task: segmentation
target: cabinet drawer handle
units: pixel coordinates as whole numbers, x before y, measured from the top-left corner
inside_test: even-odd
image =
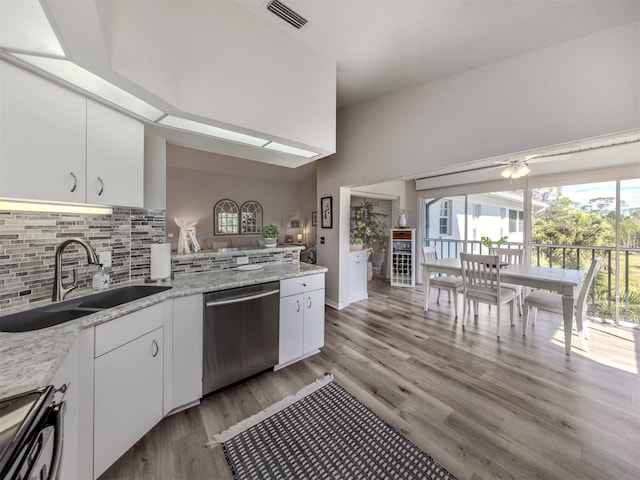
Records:
[[[296,300],[297,306],[297,310],[295,311],[299,312],[300,310],[300,304],[299,300]]]
[[[159,346],[156,340],[155,339],[152,341],[152,345],[154,348],[154,350],[152,355],[154,358],[158,355],[159,351]]]
[[[102,177],[98,177],[97,179],[100,183],[100,188],[97,194],[99,195],[97,196],[101,196],[104,190],[104,181],[100,178]]]
[[[74,183],[71,189],[70,190],[71,193],[75,192],[75,191],[77,187],[77,179],[76,175],[72,172],[70,172],[70,175],[73,179]]]
[[[305,283],[303,283],[302,286],[305,287],[308,285]]]

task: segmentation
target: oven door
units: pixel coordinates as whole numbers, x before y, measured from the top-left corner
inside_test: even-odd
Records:
[[[55,403],[55,388],[49,387],[28,392],[0,401],[0,478],[8,480],[59,480],[61,467],[65,402]]]

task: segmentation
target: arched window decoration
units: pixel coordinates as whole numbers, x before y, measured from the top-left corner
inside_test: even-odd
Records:
[[[215,224],[214,235],[222,235],[239,234],[239,209],[237,204],[233,200],[223,199],[216,203],[214,210],[214,222]]]
[[[260,233],[262,229],[263,215],[263,211],[261,205],[255,201],[247,201],[242,204],[240,211],[241,225],[241,234],[253,234]]]

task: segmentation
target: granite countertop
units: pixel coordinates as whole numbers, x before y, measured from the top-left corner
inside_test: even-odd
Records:
[[[275,247],[232,247],[213,250],[207,249],[202,250],[196,253],[180,254],[173,252],[171,253],[172,259],[187,260],[192,260],[200,258],[204,256],[218,256],[223,257],[238,256],[254,254],[261,254],[267,252],[283,252],[300,250],[300,251],[305,249],[304,245],[282,244]]]
[[[43,329],[26,332],[12,333],[0,332],[0,398],[43,386],[48,384],[78,337],[82,329],[89,328],[172,298],[239,287],[326,272],[326,267],[304,263],[287,263],[285,264],[264,264],[260,270],[241,271],[234,269],[219,270],[214,272],[198,273],[161,283],[172,287],[171,289],[115,307],[101,311],[58,325]],[[3,311],[2,315],[14,313],[51,304],[49,300],[9,311]],[[84,291],[71,294],[67,299],[77,298],[96,292]],[[116,285],[113,288],[142,283],[140,281]]]

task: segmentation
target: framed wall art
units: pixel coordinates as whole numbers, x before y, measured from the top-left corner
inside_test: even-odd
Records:
[[[311,211],[311,222],[312,226],[317,226],[317,211],[313,211],[312,213]]]
[[[332,228],[332,197],[331,196],[327,197],[321,197],[321,228]]]

